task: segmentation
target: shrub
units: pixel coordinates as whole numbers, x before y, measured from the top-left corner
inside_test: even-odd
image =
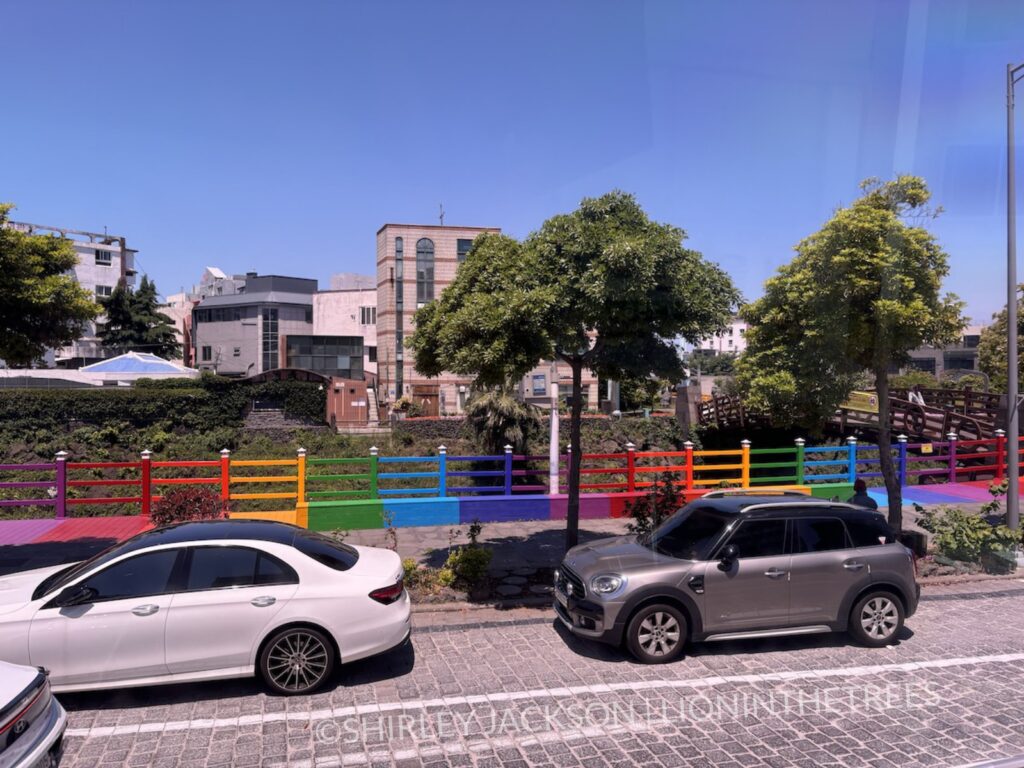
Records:
[[[933,535],[934,542],[939,554],[953,559],[977,563],[996,554],[1010,549],[1020,543],[1021,535],[1019,531],[1015,531],[1002,524],[993,525],[981,516],[966,512],[956,507],[941,507],[925,512],[918,523]]]
[[[444,584],[447,579],[447,585],[457,583],[471,589],[484,583],[492,557],[492,552],[482,547],[470,545],[452,550],[438,576]]]
[[[151,512],[151,522],[158,527],[183,522],[222,518],[227,516],[227,508],[217,492],[209,488],[201,486],[183,486],[167,491]]]
[[[655,478],[654,484],[646,495],[628,503],[625,508],[632,520],[626,527],[631,534],[648,535],[683,505],[684,497],[682,492],[676,485],[679,476],[670,472],[666,472]]]

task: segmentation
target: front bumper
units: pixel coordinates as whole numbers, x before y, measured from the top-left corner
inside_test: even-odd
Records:
[[[0,768],[55,768],[59,763],[63,747],[63,736],[67,723],[67,714],[56,698],[51,696],[50,703],[45,713],[37,718],[26,731],[6,750],[0,754]]]
[[[601,642],[616,644],[619,642],[621,633],[615,624],[614,619],[602,604],[565,595],[556,586],[553,605],[559,619],[568,630],[576,635]]]

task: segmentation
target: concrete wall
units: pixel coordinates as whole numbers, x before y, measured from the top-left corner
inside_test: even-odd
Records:
[[[377,347],[377,331],[375,323],[362,324],[365,315],[361,308],[377,308],[377,289],[344,289],[319,292],[313,295],[313,334],[320,336],[358,336],[363,338],[364,348]],[[377,373],[377,363],[369,361],[369,351],[365,351],[363,368],[365,372]]]

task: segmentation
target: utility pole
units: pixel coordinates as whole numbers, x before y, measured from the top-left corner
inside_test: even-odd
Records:
[[[1007,500],[1007,522],[1010,528],[1018,529],[1020,521],[1019,494],[1019,421],[1018,345],[1016,237],[1015,147],[1014,138],[1014,86],[1023,77],[1024,65],[1007,64],[1007,287],[1007,334],[1008,338],[1007,363],[1007,477],[1008,481]]]

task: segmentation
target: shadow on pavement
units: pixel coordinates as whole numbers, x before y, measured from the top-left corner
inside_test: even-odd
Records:
[[[84,560],[117,543],[117,539],[112,538],[80,538],[67,541],[48,541],[16,545],[0,546],[0,576],[7,575],[12,573],[63,564],[67,564]]]
[[[688,644],[678,662],[684,662],[688,658],[740,655],[803,650],[814,648],[839,648],[848,646],[861,647],[845,633],[828,633],[782,637]],[[574,635],[556,618],[553,625],[557,633],[571,651],[582,657],[608,662],[640,664],[625,648],[618,648]],[[897,638],[896,647],[915,636],[912,630],[904,626]]]
[[[481,546],[492,551],[493,555],[490,568],[494,570],[501,569],[555,567],[559,565],[565,553],[565,528],[542,530],[522,536],[507,536],[496,538],[486,538],[480,542]],[[448,554],[447,548],[430,550],[423,562],[430,567],[439,568],[444,564]],[[607,532],[591,531],[581,527],[579,534],[579,543],[584,544],[615,535]],[[581,521],[581,526],[587,522]]]
[[[193,683],[170,684],[74,693],[58,693],[58,698],[67,711],[129,709],[192,703],[200,701],[212,701],[261,695],[284,700],[290,697],[278,697],[268,693],[260,681],[253,677]],[[415,654],[411,641],[400,646],[377,656],[343,665],[336,673],[331,684],[311,695],[316,696],[326,694],[337,688],[370,684],[407,675],[413,670]]]

